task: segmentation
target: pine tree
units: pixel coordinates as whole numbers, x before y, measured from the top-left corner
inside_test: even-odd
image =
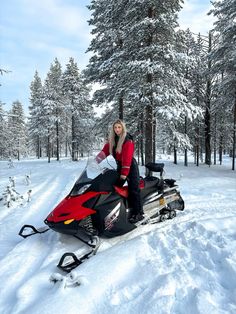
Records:
[[[26,143],[26,131],[25,118],[22,104],[17,100],[17,101],[13,102],[8,118],[8,126],[10,137],[10,147],[9,145],[10,156],[13,156],[20,160],[20,157],[25,155],[27,150]]]
[[[7,114],[6,113],[3,109],[3,105],[1,101],[0,102],[0,158],[4,158],[8,157],[8,136],[6,118]]]
[[[92,40],[88,51],[93,51],[94,55],[91,57],[90,62],[86,71],[86,76],[90,82],[98,82],[102,87],[96,91],[94,95],[94,100],[97,105],[105,103],[112,103],[117,116],[121,119],[123,119],[124,111],[124,99],[126,92],[126,88],[131,82],[128,83],[122,69],[125,69],[127,60],[124,47],[125,35],[123,29],[125,21],[125,8],[128,2],[127,0],[107,1],[102,1],[92,0],[89,8],[92,12],[92,17],[89,23],[94,26],[92,33],[94,35],[94,39]]]
[[[235,170],[235,161],[236,139],[236,66],[235,68],[236,60],[236,55],[235,51],[236,43],[236,25],[235,21],[236,17],[236,0],[225,0],[221,1],[214,1],[213,3],[214,9],[210,13],[217,17],[217,20],[214,24],[214,31],[218,36],[218,43],[213,49],[211,56],[214,61],[213,71],[221,77],[220,86],[223,91],[224,97],[224,102],[218,105],[224,106],[224,110],[229,113],[231,118],[232,132],[232,170]]]
[[[62,88],[64,100],[65,120],[70,126],[67,131],[67,139],[69,144],[71,144],[71,148],[72,160],[74,161],[78,160],[79,150],[81,155],[83,155],[83,152],[88,149],[90,142],[91,136],[92,120],[93,112],[92,107],[89,103],[89,89],[87,88],[83,78],[79,71],[77,64],[72,57],[69,61],[70,62],[66,65],[66,69],[62,76]],[[72,134],[69,137],[68,131]]]
[[[53,151],[54,145],[53,145],[56,140],[56,156],[59,161],[59,154],[60,150],[59,146],[60,136],[60,122],[62,111],[63,102],[62,93],[62,79],[61,81],[62,73],[61,66],[58,60],[56,58],[51,66],[44,83],[43,90],[43,108],[42,123],[44,127],[44,135],[47,139],[47,151],[48,161],[49,163]]]
[[[43,130],[42,117],[44,113],[43,112],[43,88],[42,83],[37,71],[36,71],[34,76],[34,80],[31,83],[30,88],[31,92],[30,101],[31,105],[29,107],[29,134],[31,141],[31,145],[33,145],[35,149],[36,153],[36,155],[39,159],[42,155],[42,150]]]
[[[95,95],[99,102],[105,99],[115,105],[114,111],[118,113],[118,104],[124,104],[124,115],[127,119],[128,107],[132,106],[134,114],[139,113],[136,117],[136,126],[145,124],[145,156],[147,162],[155,159],[155,128],[156,118],[159,112],[167,118],[175,116],[176,120],[187,113],[192,113],[193,106],[186,101],[186,96],[182,90],[186,80],[182,71],[186,60],[183,53],[179,53],[175,47],[176,39],[175,29],[178,25],[176,13],[180,10],[180,0],[163,2],[157,1],[97,1],[93,0],[90,9],[94,11],[91,23],[95,27],[93,32],[95,36],[90,45],[90,51],[94,51],[94,56],[90,59],[89,75],[91,79],[105,85],[104,89],[98,91]],[[160,124],[158,128],[164,127]],[[118,102],[117,98],[123,101]]]

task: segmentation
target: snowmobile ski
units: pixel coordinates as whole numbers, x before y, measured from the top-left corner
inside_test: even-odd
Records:
[[[71,252],[64,253],[61,258],[57,266],[60,269],[68,273],[83,263],[83,262],[91,257],[96,254],[101,242],[100,241],[99,237],[95,236],[93,238],[93,242],[95,242],[91,244],[87,243],[87,245],[91,247],[91,250],[87,253],[81,256],[82,257],[77,257],[75,253]]]
[[[51,228],[45,227],[36,228],[32,225],[29,225],[27,224],[23,226],[22,227],[19,232],[18,234],[24,238],[26,238],[33,235],[37,234],[41,234],[46,232]],[[26,232],[28,233],[25,233]]]

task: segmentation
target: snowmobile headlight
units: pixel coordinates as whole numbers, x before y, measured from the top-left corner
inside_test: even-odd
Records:
[[[65,225],[69,224],[75,220],[73,219],[68,220],[64,221],[64,224],[67,224]]]
[[[87,184],[83,186],[79,189],[78,194],[79,195],[83,194],[91,185],[92,184]]]

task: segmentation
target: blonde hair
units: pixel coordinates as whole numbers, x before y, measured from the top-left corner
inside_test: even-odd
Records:
[[[114,122],[110,131],[109,137],[108,142],[109,140],[109,153],[112,154],[113,154],[113,149],[115,145],[115,137],[116,135],[114,129],[115,124],[120,124],[122,127],[122,132],[120,136],[119,137],[118,144],[117,142],[116,152],[121,153],[122,149],[122,146],[125,140],[127,133],[126,126],[124,122],[121,120],[119,119]]]

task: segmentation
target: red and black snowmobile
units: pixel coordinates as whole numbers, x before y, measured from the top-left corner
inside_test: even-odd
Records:
[[[176,210],[184,210],[184,202],[178,190],[178,187],[173,179],[163,179],[164,163],[151,163],[145,164],[149,174],[144,178],[140,178],[141,197],[143,202],[144,218],[136,223],[131,223],[129,220],[132,213],[132,208],[129,208],[128,199],[128,186],[118,187],[115,185],[118,178],[118,173],[115,169],[101,168],[100,166],[94,167],[94,162],[92,169],[89,162],[86,167],[70,192],[56,207],[47,217],[44,222],[50,228],[37,229],[30,225],[24,225],[19,232],[20,236],[27,237],[36,233],[42,233],[50,229],[63,234],[73,235],[91,248],[89,252],[80,258],[73,253],[65,253],[61,258],[58,267],[65,271],[69,272],[80,264],[86,259],[95,254],[99,246],[99,237],[113,237],[122,235],[129,232],[143,224],[154,223],[168,219],[173,219],[176,215]],[[160,178],[152,176],[152,172],[160,173]],[[31,229],[29,233],[24,232],[29,228]]]

